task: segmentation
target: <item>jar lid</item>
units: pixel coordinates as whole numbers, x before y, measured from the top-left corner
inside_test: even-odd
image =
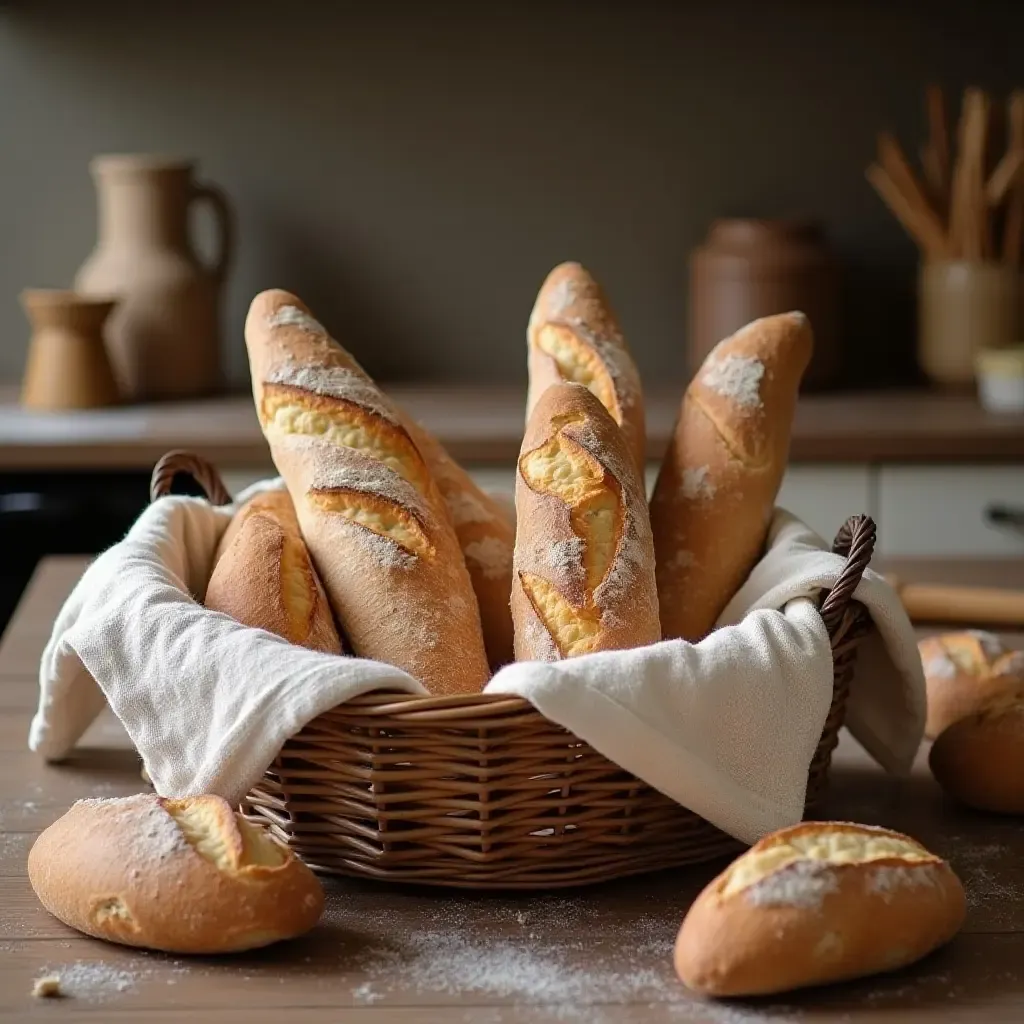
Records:
[[[1013,376],[1024,376],[1024,345],[1016,345],[1011,347],[982,350],[976,354],[975,362],[976,372],[980,375]]]

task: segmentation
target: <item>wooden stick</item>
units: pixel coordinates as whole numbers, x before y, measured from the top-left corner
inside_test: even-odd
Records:
[[[964,257],[968,213],[967,208],[968,197],[966,176],[967,170],[965,159],[968,143],[969,114],[973,106],[971,91],[967,90],[963,97],[957,128],[957,143],[951,182],[951,198],[949,222],[950,252],[955,259]]]
[[[1021,262],[1022,241],[1024,241],[1024,182],[1019,178],[1010,198],[1004,225],[1002,258],[1013,266],[1019,266]],[[1008,107],[1009,127],[1009,146],[1018,151],[1024,150],[1024,91],[1015,91],[1010,98]]]
[[[866,171],[866,177],[906,231],[917,243],[929,259],[940,259],[946,255],[946,239],[937,216],[926,204],[922,206],[906,196],[894,182],[888,172],[878,164],[871,164]]]
[[[948,249],[942,222],[928,198],[924,188],[915,175],[899,143],[891,133],[881,132],[878,136],[879,163],[887,178],[889,184],[901,194],[905,206],[913,210],[913,219],[917,229],[917,236],[925,240],[924,247],[929,258],[940,258]]]
[[[944,94],[940,85],[932,84],[927,87],[926,102],[929,131],[928,142],[926,146],[927,157],[923,161],[927,180],[941,212],[945,213],[949,203],[949,135]]]
[[[990,208],[995,208],[1001,205],[1017,182],[1024,164],[1024,150],[1018,149],[1009,149],[1003,156],[990,176],[986,185],[986,198]]]

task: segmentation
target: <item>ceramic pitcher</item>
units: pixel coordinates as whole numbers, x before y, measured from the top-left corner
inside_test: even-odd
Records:
[[[25,407],[46,410],[78,409],[109,405],[117,401],[118,395],[104,342],[104,325],[115,306],[115,301],[99,298],[88,298],[69,291],[46,289],[26,289],[21,294],[21,300],[32,327],[32,333],[21,394],[21,402]]]
[[[145,155],[97,156],[90,165],[98,196],[98,243],[75,277],[75,290],[89,295],[115,295],[120,302],[108,325],[108,348],[121,393],[130,400],[194,397],[215,391],[221,383],[220,344],[220,300],[233,253],[233,218],[226,197],[218,187],[195,182],[193,162],[165,160]],[[209,267],[201,262],[191,242],[190,209],[197,201],[210,205],[216,221],[218,240],[216,257]]]

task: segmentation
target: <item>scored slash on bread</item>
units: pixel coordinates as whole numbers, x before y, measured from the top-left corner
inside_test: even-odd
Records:
[[[527,330],[529,380],[527,420],[547,387],[562,382],[581,383],[595,395],[623,431],[636,465],[642,469],[646,458],[645,416],[640,377],[615,315],[602,288],[586,269],[576,262],[565,262],[554,268],[543,283],[532,311]]]
[[[517,659],[551,661],[598,651],[642,646],[659,640],[660,630],[653,567],[653,546],[642,481],[622,433],[598,399],[583,385],[561,383],[547,388],[537,401],[528,423],[518,464],[516,487],[517,527],[512,603]]]
[[[764,838],[734,862],[702,891],[683,920],[674,950],[677,975],[690,989],[713,996],[748,996],[769,994],[894,970],[918,960],[953,937],[967,916],[964,889],[948,864],[908,836],[882,828],[842,822],[810,822],[783,829]]]
[[[706,636],[761,555],[787,461],[790,436],[800,382],[811,356],[813,341],[809,320],[800,312],[758,319],[716,345],[687,389],[650,502],[663,633],[665,638],[698,641]]]
[[[925,733],[927,738],[934,739],[945,729],[956,721],[980,709],[992,700],[1005,695],[1016,695],[1024,699],[1024,652],[1008,650],[996,635],[984,631],[970,630],[924,638],[918,645],[927,686],[927,718]]]
[[[148,794],[128,797],[79,801],[39,836],[28,855],[28,875],[34,891],[49,912],[69,926],[94,937],[127,945],[185,954],[227,953],[252,949],[305,933],[319,921],[325,900],[321,885],[309,868],[262,830],[241,817],[220,797],[208,796],[171,800]]]
[[[480,692],[489,676],[480,615],[471,579],[443,497],[403,415],[293,294],[275,290],[258,294],[250,307],[245,330],[256,408],[276,466],[291,493],[304,537],[339,622],[357,655],[392,664],[419,679],[432,694]]]
[[[323,587],[305,545],[292,501],[286,490],[274,490],[257,494],[234,515],[219,544],[204,601],[205,607],[228,615],[244,625],[269,631],[294,644],[330,654],[342,654],[342,646]]]

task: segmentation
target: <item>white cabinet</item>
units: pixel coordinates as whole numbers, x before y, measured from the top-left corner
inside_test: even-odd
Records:
[[[777,504],[795,515],[830,543],[842,525],[851,515],[873,514],[872,503],[871,470],[867,465],[844,466],[827,464],[799,464],[788,467]]]
[[[1001,556],[1024,557],[1024,532],[993,526],[986,521],[985,510],[991,504],[1003,504],[1024,509],[1024,465],[977,466],[896,466],[878,466],[878,495],[879,553],[890,556],[997,557]]]

